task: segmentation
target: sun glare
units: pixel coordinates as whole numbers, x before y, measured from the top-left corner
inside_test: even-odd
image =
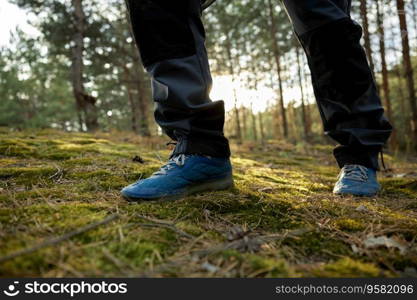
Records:
[[[39,31],[27,22],[35,15],[29,14],[14,4],[8,3],[6,0],[2,0],[0,6],[0,46],[11,46],[9,40],[11,35],[11,31],[15,32],[17,27],[30,36],[35,37],[39,35]]]
[[[275,90],[263,84],[260,84],[257,90],[249,88],[238,78],[237,80],[233,81],[231,76],[225,75],[220,76],[213,76],[213,87],[210,95],[212,100],[223,100],[225,103],[225,110],[229,111],[234,108],[235,102],[234,89],[236,92],[237,102],[236,100],[237,107],[242,107],[242,106],[253,109],[254,113],[262,112],[266,110],[269,104],[275,105],[278,96]],[[285,106],[290,102],[294,102],[296,106],[300,104],[301,94],[298,88],[287,87],[283,86],[284,102]]]

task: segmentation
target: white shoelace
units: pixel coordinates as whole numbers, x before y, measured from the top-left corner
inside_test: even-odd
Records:
[[[163,165],[157,172],[153,173],[153,175],[166,175],[169,170],[175,167],[175,165],[179,166],[183,166],[185,163],[186,157],[188,157],[184,154],[180,154],[180,155],[175,156],[169,160],[167,164]]]
[[[339,178],[343,176],[344,178],[348,179],[363,182],[367,182],[368,178],[367,168],[363,166],[359,165],[345,165],[342,169],[339,175]]]

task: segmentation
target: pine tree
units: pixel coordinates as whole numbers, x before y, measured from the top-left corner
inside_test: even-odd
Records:
[[[404,7],[404,0],[396,0],[399,23],[401,32],[402,44],[403,63],[404,65],[405,77],[407,81],[408,96],[411,112],[411,128],[412,134],[411,139],[413,143],[416,150],[417,150],[417,103],[415,91],[415,85],[410,55],[410,48],[409,44],[407,24],[406,13]]]

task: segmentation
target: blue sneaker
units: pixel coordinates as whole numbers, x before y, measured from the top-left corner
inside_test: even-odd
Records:
[[[378,182],[377,183],[376,170],[372,169],[359,165],[345,165],[341,170],[339,175],[338,180],[334,188],[333,193],[339,195],[369,196],[373,196],[377,194],[380,190],[380,186]]]
[[[187,155],[181,154],[170,159],[166,165],[162,166],[160,170],[156,172],[150,177],[146,179],[137,181],[121,190],[121,195],[129,201],[150,200],[174,200],[192,194],[205,191],[226,189],[233,186],[232,167],[229,158],[217,158],[195,155]]]

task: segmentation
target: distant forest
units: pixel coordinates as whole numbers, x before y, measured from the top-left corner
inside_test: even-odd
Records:
[[[35,37],[19,29],[14,32],[8,45],[0,48],[0,125],[16,129],[50,127],[70,131],[89,131],[130,130],[142,136],[160,135],[161,131],[153,120],[153,105],[148,77],[141,64],[139,52],[132,38],[124,1],[118,0],[35,0],[7,0],[27,12],[40,34]],[[306,58],[293,32],[287,16],[279,0],[251,0],[229,1],[219,0],[203,13],[207,32],[207,43],[213,76],[225,76],[233,82],[238,82],[253,91],[266,87],[274,91],[274,97],[253,96],[253,102],[243,104],[238,100],[239,91],[232,91],[233,99],[223,99],[233,107],[227,111],[225,133],[237,142],[248,141],[265,141],[269,139],[284,139],[293,143],[328,143],[322,132],[322,126],[312,90]],[[352,17],[362,25],[364,34],[362,40],[388,117],[396,129],[389,146],[392,151],[417,152],[417,102],[416,97],[417,75],[417,0],[359,0],[353,2]],[[289,98],[286,90],[297,91],[297,99]],[[267,109],[252,109],[262,102]],[[237,84],[217,88],[236,89]]]

